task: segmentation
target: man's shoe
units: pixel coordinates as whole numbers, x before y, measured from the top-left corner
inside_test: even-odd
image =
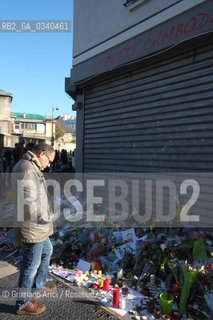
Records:
[[[40,314],[46,310],[46,305],[38,303],[34,301],[30,301],[24,308],[16,310],[16,315],[36,315]]]

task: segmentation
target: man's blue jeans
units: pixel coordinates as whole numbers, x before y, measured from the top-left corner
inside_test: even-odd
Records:
[[[30,298],[31,289],[34,289],[39,292],[45,285],[48,274],[50,259],[53,250],[51,242],[49,238],[41,242],[35,243],[27,243],[23,244],[23,260],[20,272],[19,283],[20,292],[23,292],[23,299],[17,300],[16,304],[19,309],[24,308],[28,303],[31,299]]]

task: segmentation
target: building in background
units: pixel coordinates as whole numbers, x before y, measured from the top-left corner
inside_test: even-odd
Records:
[[[49,116],[45,116],[37,114],[32,114],[24,112],[23,113],[11,112],[11,105],[13,97],[12,94],[7,92],[3,90],[0,90],[0,142],[1,152],[5,148],[14,148],[16,143],[20,143],[25,147],[29,142],[33,142],[35,144],[41,141],[44,141],[51,144],[52,139],[52,135],[55,136],[55,128],[56,120]]]
[[[18,137],[11,135],[12,127],[11,119],[10,115],[11,109],[11,105],[13,97],[12,93],[7,92],[1,89],[0,90],[0,150],[4,147],[13,147],[18,140]]]
[[[61,116],[60,119],[62,119],[63,122],[66,127],[71,131],[75,132],[76,130],[76,116],[74,116],[70,114],[64,114],[62,118]]]
[[[19,144],[24,147],[29,143],[33,143],[36,144],[40,142],[45,142],[51,144],[54,136],[54,148],[60,151],[65,148],[71,154],[74,150],[76,146],[76,117],[66,113],[63,117],[54,118],[49,116],[44,116],[39,114],[11,112],[11,105],[13,97],[12,94],[0,89],[0,157],[2,157],[4,152],[4,148],[14,148],[16,143],[20,143]],[[57,135],[57,127],[56,123],[61,122],[64,128],[64,134],[56,139]]]
[[[106,0],[100,1],[74,0],[74,25],[73,66],[70,77],[65,80],[66,92],[76,101],[72,108],[77,111],[77,129],[76,170],[88,172],[101,171],[149,172],[154,171],[213,171],[212,141],[213,137],[213,31],[213,9],[212,0]]]
[[[51,144],[52,133],[52,129],[55,134],[55,120],[54,120],[50,117],[43,116],[38,114],[23,113],[19,113],[13,112],[12,114],[11,112],[12,128],[12,134],[13,134],[20,137],[20,139],[24,145],[26,145],[30,142],[37,143],[40,141],[44,141],[50,144]]]

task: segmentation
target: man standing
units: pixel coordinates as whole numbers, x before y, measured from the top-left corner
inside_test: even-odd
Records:
[[[16,210],[16,234],[16,238],[21,242],[23,251],[23,259],[19,279],[19,287],[20,293],[24,292],[24,299],[18,299],[16,303],[17,308],[16,315],[36,315],[42,313],[47,307],[43,304],[31,300],[29,292],[35,291],[41,294],[49,292],[56,289],[55,285],[49,286],[45,286],[48,273],[50,259],[52,252],[52,246],[49,237],[53,232],[53,227],[51,207],[48,196],[46,184],[42,171],[54,160],[55,154],[54,149],[49,145],[44,143],[40,143],[31,151],[28,150],[17,163],[13,170],[13,194]]]

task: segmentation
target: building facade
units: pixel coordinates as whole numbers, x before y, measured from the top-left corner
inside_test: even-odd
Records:
[[[12,93],[7,92],[1,89],[0,90],[0,147],[1,151],[3,147],[13,147],[18,140],[18,137],[11,135],[12,127],[10,112],[11,110],[11,105],[13,98],[13,97]]]
[[[212,0],[111,0],[98,1],[74,0],[74,25],[73,66],[70,77],[65,80],[66,92],[76,101],[72,108],[77,111],[77,126],[76,171],[101,172],[199,171],[212,171],[213,141],[213,6]]]
[[[30,142],[37,143],[40,141],[44,141],[48,143],[51,143],[52,139],[52,135],[55,134],[55,121],[50,117],[43,116],[38,114],[22,113],[17,113],[13,112],[12,114],[11,112],[12,130],[12,134],[19,136],[21,141],[25,145]]]
[[[49,116],[45,116],[38,114],[11,112],[11,105],[13,97],[12,94],[0,89],[0,146],[2,150],[5,148],[14,148],[16,143],[20,143],[24,146],[31,142],[36,144],[42,141],[54,145],[54,148],[59,150],[64,149],[73,151],[75,148],[75,116],[67,115],[61,119],[65,122],[66,127],[70,129],[68,131],[64,136],[57,140],[55,139],[56,131],[56,123],[57,119]]]

